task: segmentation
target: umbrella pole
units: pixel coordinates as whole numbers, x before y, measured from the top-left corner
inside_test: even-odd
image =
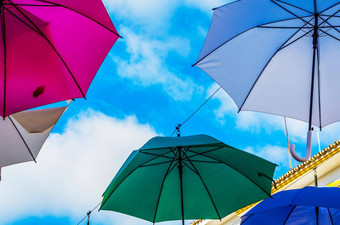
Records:
[[[313,40],[313,55],[312,68],[311,87],[310,98],[309,119],[309,128],[307,134],[307,144],[306,155],[304,158],[300,157],[295,153],[294,148],[295,145],[292,144],[290,147],[290,151],[292,155],[297,161],[304,162],[308,160],[310,158],[311,154],[312,131],[313,130],[312,125],[313,102],[314,96],[314,81],[315,73],[316,59],[317,55],[316,55],[318,47],[318,36],[319,38],[318,31],[318,19],[319,15],[316,11],[316,1],[314,0],[315,8],[314,19],[313,36],[312,34]]]
[[[183,172],[182,157],[181,152],[182,150],[180,146],[178,149],[179,153],[178,160],[178,165],[180,181],[180,185],[181,199],[181,207],[182,221],[182,225],[184,225],[184,211],[183,194],[183,187],[182,176]]]
[[[318,16],[319,16],[316,12],[314,15],[315,25],[314,24],[313,38],[313,54],[312,69],[311,88],[310,104],[309,119],[309,131],[313,130],[312,129],[312,119],[313,103],[314,81],[315,71],[316,57],[316,53],[318,46]]]

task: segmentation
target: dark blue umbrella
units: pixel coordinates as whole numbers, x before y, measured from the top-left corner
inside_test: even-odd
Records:
[[[335,187],[304,187],[306,188],[284,191],[280,192],[265,200],[260,203],[242,217],[241,225],[310,225],[336,225],[340,224],[340,189]]]

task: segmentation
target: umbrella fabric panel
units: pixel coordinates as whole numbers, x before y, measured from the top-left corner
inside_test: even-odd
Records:
[[[316,187],[304,187],[306,188],[290,190],[279,192],[273,195],[272,198],[269,198],[262,202],[251,210],[248,212],[251,214],[262,212],[270,209],[292,205],[307,206],[315,206],[333,208],[340,208],[340,203],[339,188],[333,187],[321,188],[323,187],[314,188]]]
[[[165,175],[169,166],[170,165],[162,164],[153,169],[149,169],[153,167],[146,167],[140,168],[132,173],[122,182],[115,189],[109,196],[109,198],[104,199],[102,204],[101,209],[107,209],[132,215],[149,221],[153,221],[160,189]]]
[[[11,115],[27,132],[32,133],[39,133],[43,132],[49,128],[50,128],[56,124],[58,120],[65,111],[67,107],[57,107],[55,108],[50,108],[38,110],[32,110],[16,113],[12,115]]]
[[[45,141],[49,135],[53,128],[53,127],[54,126],[50,127],[42,132],[38,133],[29,133],[14,119],[12,119],[12,123],[13,122],[20,133],[22,138],[23,138],[34,158],[36,158]],[[32,160],[31,156],[27,158],[30,160]],[[22,148],[25,149],[27,148]]]
[[[151,139],[145,144],[140,148],[143,149],[147,149],[151,150],[153,149],[157,149],[157,154],[161,154],[159,149],[165,148],[164,149],[170,150],[168,148],[182,146],[180,147],[193,146],[209,146],[213,145],[220,146],[227,146],[227,145],[219,141],[214,138],[207,135],[191,135],[193,136],[174,137],[155,137]]]
[[[283,225],[291,212],[293,210],[294,206],[290,206],[288,207],[282,207],[271,209],[270,211],[260,212],[253,214],[248,214],[248,213],[242,217],[241,225],[246,225],[278,225],[282,224]]]
[[[52,126],[48,129],[41,133],[28,133],[14,118],[7,117],[0,122],[1,127],[0,132],[0,143],[2,143],[0,149],[0,167],[2,167],[18,163],[30,161],[35,160],[41,148],[52,129]]]
[[[214,10],[213,18],[203,47],[197,61],[203,60],[202,59],[236,36],[248,30],[260,25],[284,20],[293,19],[297,20],[295,16],[284,10],[270,0],[244,0],[240,1],[236,1],[225,5]],[[286,6],[294,13],[300,16],[300,17],[309,16],[310,14],[293,7]],[[306,0],[304,2],[308,4]]]
[[[338,224],[340,224],[340,211],[339,209],[329,208],[328,210],[330,215],[331,215],[333,222],[337,221]]]
[[[256,156],[246,152],[238,150],[234,148],[230,147],[229,148],[225,147],[226,148],[219,148],[213,151],[205,151],[199,150],[195,148],[190,148],[188,151],[195,154],[199,153],[204,155],[206,158],[213,159],[218,162],[219,162],[232,169],[240,175],[250,179],[254,182],[254,186],[255,185],[268,188],[263,190],[265,192],[269,195],[271,194],[271,186],[272,180],[270,179],[273,175],[276,165],[268,161]]]
[[[313,49],[311,47],[311,38],[302,38],[278,52],[268,65],[259,78],[244,103],[242,110],[264,112],[278,115],[282,115],[293,118],[308,122],[309,118],[310,105]],[[313,124],[320,127],[319,113],[318,76],[318,69],[316,66],[316,73],[314,77],[313,113]],[[294,40],[304,34],[304,32],[300,32],[292,39]]]
[[[233,39],[219,48],[212,54],[209,55],[196,65],[210,75],[232,98],[238,107],[240,109],[246,100],[250,91],[252,90],[253,85],[266,67],[267,64],[279,48],[293,35],[297,32],[297,29],[284,29],[280,30],[276,29],[256,28]],[[301,21],[297,21],[297,25],[301,25]],[[290,20],[289,23],[293,23]]]
[[[311,225],[315,225],[319,224],[326,225],[331,225],[338,224],[340,221],[334,220],[334,218],[331,219],[327,208],[318,208],[318,219],[319,223],[317,223],[316,207],[297,206],[285,206],[287,207],[276,208],[265,212],[261,212],[254,214],[248,215],[243,217],[241,224],[244,225],[270,225],[274,224],[281,225],[279,224],[286,225],[294,225],[298,224]]]
[[[38,7],[33,8],[29,11],[38,16],[43,20],[49,22],[49,32],[44,33],[48,39],[49,39],[56,50],[67,65],[83,91],[85,93],[98,69],[112,46],[118,38],[118,35],[113,35],[113,31],[82,15],[71,10],[66,9],[62,7],[44,7],[44,10]],[[112,22],[111,23],[111,27],[113,27]]]
[[[331,7],[338,4],[340,2],[337,0],[330,0],[326,1],[322,0],[316,0],[316,1],[318,12],[322,12]],[[296,1],[292,0],[288,0],[291,2],[295,4],[296,4]]]
[[[139,150],[130,154],[130,155],[123,165],[123,166],[119,171],[110,184],[106,190],[103,195],[103,202],[106,202],[107,200],[110,196],[113,191],[131,174],[138,168],[145,163],[150,162],[151,162],[156,159],[160,159],[159,158],[158,156],[143,154],[138,154]]]
[[[224,215],[227,215],[241,208],[265,198],[270,196],[264,191],[268,191],[260,188],[252,181],[247,178],[248,177],[243,176],[237,171],[224,164],[218,163],[204,163],[198,162],[194,164],[203,181],[206,188],[205,192],[209,191],[209,193],[216,207],[219,214],[223,218]],[[196,217],[199,218],[219,218],[208,215],[205,217]],[[204,211],[200,214],[204,215]],[[198,181],[202,183],[201,179]]]
[[[109,16],[104,7],[101,0],[86,0],[86,3],[82,0],[71,0],[73,1],[65,0],[13,0],[11,1],[18,4],[35,5],[41,5],[41,6],[45,5],[49,7],[49,6],[54,5],[59,5],[65,8],[65,9],[69,9],[79,14],[82,14],[88,16],[86,17],[94,18],[97,22],[114,31],[117,32],[111,21]],[[45,7],[41,7],[40,6],[41,10],[45,10],[47,8]],[[26,7],[27,11],[28,10],[32,9],[32,7]]]
[[[262,201],[261,204],[256,205],[256,207],[254,207],[246,214],[256,214],[261,212],[265,212],[272,209],[279,208],[292,205],[292,203],[295,198],[297,194],[301,190],[286,190],[288,191],[283,191],[273,195],[272,198],[269,198],[265,200],[267,201]]]
[[[184,166],[183,171],[183,199],[184,215],[184,219],[211,218],[219,219],[219,215],[217,213],[209,196],[207,191],[198,175],[187,166]],[[166,178],[164,184],[161,194],[155,222],[168,221],[173,220],[177,220],[182,217],[181,196],[181,192],[179,174],[179,170],[177,165],[172,171]],[[190,163],[186,162],[184,163],[188,165]]]
[[[0,143],[2,143],[0,149],[0,167],[2,167],[14,164],[21,162],[24,162],[34,160],[34,159],[30,153],[29,150],[23,141],[22,138],[18,132],[13,125],[10,119],[8,117],[3,120],[4,119],[1,119],[0,124],[1,124],[0,135]]]
[[[338,84],[340,83],[340,68],[338,60],[340,56],[340,42],[330,37],[324,37],[320,38],[320,43],[319,47],[320,55],[320,92],[322,123],[322,127],[332,123],[339,121],[339,115],[338,104],[336,104],[340,92]],[[339,36],[338,34],[335,35]]]
[[[303,188],[300,192],[296,192],[296,197],[292,203],[290,203],[296,205],[311,206],[315,206],[333,208],[339,208],[340,210],[340,201],[339,188],[334,187],[320,188],[315,189],[314,187],[305,187],[307,188]]]

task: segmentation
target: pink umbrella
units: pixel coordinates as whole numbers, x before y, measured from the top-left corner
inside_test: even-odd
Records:
[[[23,110],[67,99],[85,97],[90,84],[103,61],[111,48],[119,36],[105,8],[100,0],[0,0],[0,9],[1,31],[2,37],[0,41],[0,82],[0,115],[4,117]]]

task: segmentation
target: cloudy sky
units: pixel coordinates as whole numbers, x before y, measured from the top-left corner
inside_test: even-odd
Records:
[[[0,224],[76,224],[85,216],[87,211],[95,207],[101,200],[102,194],[130,152],[140,147],[148,140],[157,135],[169,136],[174,130],[176,125],[189,117],[218,87],[209,76],[196,67],[192,67],[198,56],[208,30],[213,11],[211,9],[227,2],[223,0],[106,0],[104,3],[116,28],[123,38],[118,40],[103,63],[88,92],[87,99],[74,101],[58,123],[42,149],[36,163],[30,162],[7,167],[2,170],[2,179],[0,183]],[[258,113],[246,112],[237,113],[237,107],[224,91],[220,90],[203,108],[182,127],[182,135],[207,134],[235,147],[263,157],[279,165],[275,174],[276,178],[289,170],[286,135],[283,118]],[[113,212],[94,211],[91,217],[92,224],[104,225],[113,224],[151,224],[141,220]],[[307,125],[294,120],[288,120],[290,141],[296,144],[297,152],[304,153]],[[327,126],[320,134],[321,149],[339,139],[340,124]],[[316,135],[313,137],[313,154],[317,153],[318,149]],[[293,166],[299,164],[294,161]]]

